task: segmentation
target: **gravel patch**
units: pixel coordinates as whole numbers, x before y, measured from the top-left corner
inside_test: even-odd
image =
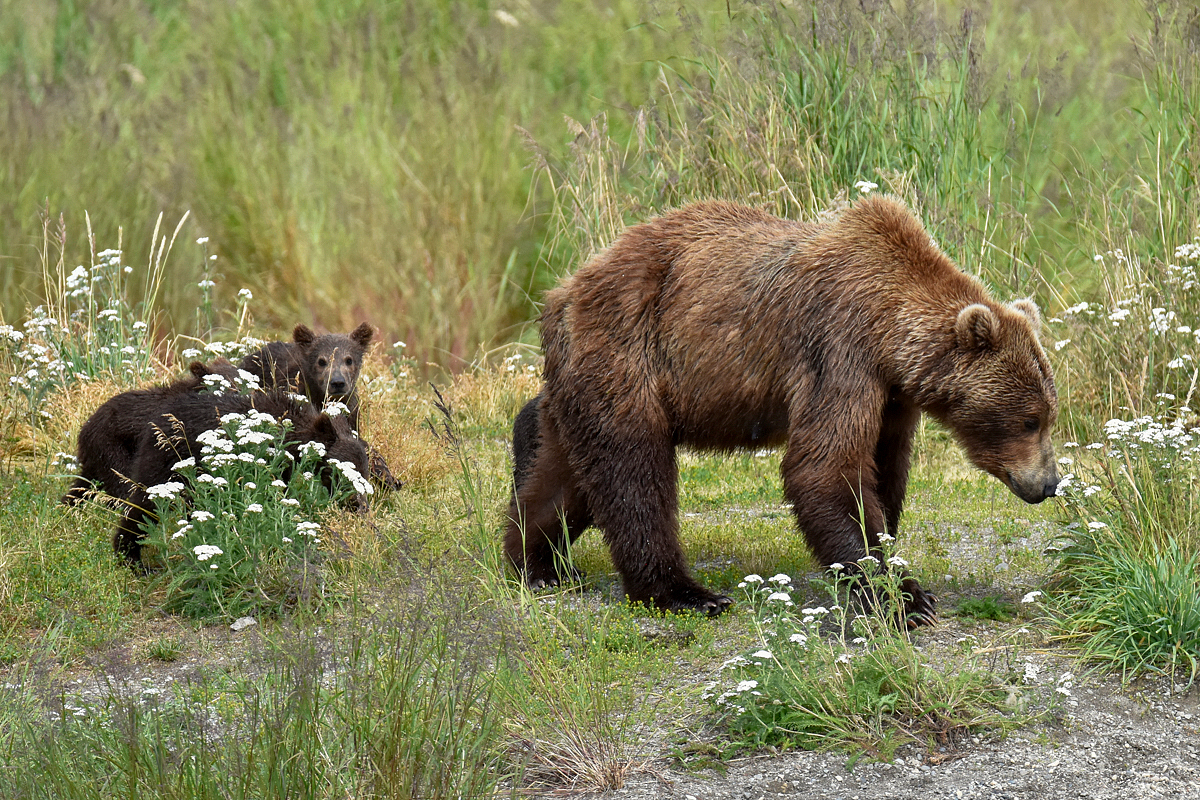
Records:
[[[976,737],[956,752],[929,752],[913,747],[901,748],[891,763],[860,760],[855,763],[843,752],[791,752],[732,759],[723,775],[712,769],[691,773],[661,761],[650,770],[630,777],[620,790],[579,795],[590,798],[679,798],[683,800],[752,800],[781,797],[801,797],[816,800],[861,800],[891,798],[1025,800],[1165,798],[1200,798],[1200,694],[1195,687],[1182,693],[1170,692],[1165,681],[1130,690],[1111,677],[1095,676],[1078,680],[1056,716],[1018,730],[1006,737]],[[1042,662],[1057,668],[1071,663],[1048,655]]]

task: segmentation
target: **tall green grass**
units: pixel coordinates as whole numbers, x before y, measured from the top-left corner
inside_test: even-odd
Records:
[[[600,4],[543,0],[517,4],[445,0],[206,4],[145,2],[105,7],[8,0],[0,24],[0,111],[7,124],[0,171],[0,309],[9,322],[37,303],[38,209],[64,215],[69,236],[80,237],[88,210],[99,241],[115,241],[122,225],[129,263],[146,263],[154,219],[191,213],[185,236],[210,238],[218,301],[227,305],[241,287],[272,301],[259,327],[285,330],[298,318],[342,329],[367,317],[418,360],[459,367],[485,346],[524,335],[545,287],[630,221],[698,196],[721,196],[764,204],[783,214],[814,213],[867,179],[913,199],[956,258],[1013,294],[1036,294],[1052,305],[1078,292],[1093,294],[1104,282],[1089,258],[1116,236],[1171,247],[1195,228],[1196,86],[1187,6],[1109,1],[1101,15],[1088,2],[1061,3],[1054,12],[998,6],[985,13],[945,4],[871,5],[832,0],[776,6],[712,1],[676,8],[614,0]],[[194,335],[192,285],[204,277],[205,257],[197,251],[176,257],[159,298],[167,331]],[[564,190],[579,197],[569,215],[555,210]]]
[[[0,690],[5,723],[0,771],[5,796],[11,798],[227,798],[458,798],[491,795],[504,771],[498,745],[500,730],[492,671],[503,664],[502,637],[488,644],[467,641],[460,634],[471,627],[461,607],[432,609],[418,602],[355,625],[333,642],[308,633],[269,639],[251,672],[227,677],[218,672],[197,673],[191,681],[168,688],[142,686],[129,676],[129,664],[110,664],[97,693],[87,694],[43,684],[31,672]]]
[[[603,106],[641,103],[656,71],[649,63],[680,26],[671,22],[642,26],[637,3],[532,2],[503,15],[489,4],[443,0],[389,3],[337,2],[138,3],[109,6],[7,2],[0,23],[0,117],[6,120],[0,184],[0,289],[5,317],[16,318],[38,293],[27,266],[36,262],[39,208],[66,215],[68,231],[79,231],[89,209],[100,240],[115,241],[117,226],[125,225],[131,263],[144,263],[154,218],[192,212],[189,237],[208,236],[218,258],[218,297],[227,302],[243,286],[274,302],[264,326],[288,329],[299,317],[337,330],[368,317],[390,337],[408,340],[421,359],[461,366],[480,343],[504,337],[529,316],[530,300],[541,288],[535,277],[539,230],[530,201],[531,176],[518,125],[540,136],[562,138],[561,114],[587,117]],[[173,329],[192,334],[190,286],[202,278],[200,257],[174,264],[162,299]]]

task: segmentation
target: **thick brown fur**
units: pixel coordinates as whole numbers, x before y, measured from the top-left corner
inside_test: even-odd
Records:
[[[125,484],[124,511],[113,538],[114,551],[133,565],[140,564],[142,527],[145,522],[154,518],[152,501],[144,489],[179,476],[171,468],[179,461],[192,457],[199,463],[202,456],[197,437],[205,431],[216,429],[223,414],[244,413],[253,409],[293,422],[285,438],[294,457],[300,444],[315,441],[325,445],[325,461],[349,461],[365,476],[367,468],[367,445],[353,432],[346,414],[332,415],[316,411],[311,404],[297,400],[278,390],[245,394],[184,393],[173,395],[160,404],[152,417],[145,421],[140,431],[130,482]],[[322,474],[322,480],[331,485],[332,475]],[[367,501],[361,497],[354,502],[363,508]]]
[[[913,437],[921,411],[950,428],[972,461],[1030,503],[1054,494],[1058,475],[1049,435],[1058,411],[1052,372],[1037,338],[1037,311],[1029,300],[1003,306],[943,254],[908,208],[896,199],[872,194],[826,224],[799,223],[726,202],[700,202],[634,227],[547,295],[542,320],[545,383],[535,410],[521,412],[537,429],[525,442],[505,538],[506,554],[531,587],[555,583],[560,578],[555,556],[592,521],[602,529],[630,600],[716,614],[731,603],[690,577],[678,537],[676,446],[718,450],[783,445],[782,479],[801,530],[821,563],[853,565],[879,550],[879,533],[897,530],[905,494]],[[933,621],[934,597],[906,578],[907,613],[914,624]]]
[[[77,446],[79,475],[61,500],[64,504],[75,505],[97,488],[115,498],[123,498],[128,492],[128,483],[141,431],[167,400],[176,395],[203,391],[224,385],[211,379],[219,376],[231,390],[238,379],[237,368],[223,357],[208,364],[191,362],[189,374],[167,384],[124,392],[114,396],[97,408],[80,429]]]

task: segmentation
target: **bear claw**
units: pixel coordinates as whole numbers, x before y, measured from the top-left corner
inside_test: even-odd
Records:
[[[522,579],[528,589],[534,591],[557,588],[563,585],[581,585],[585,578],[584,574],[572,566],[565,575],[558,575],[531,577],[527,574],[522,574]]]
[[[733,600],[728,596],[711,593],[706,591],[701,595],[694,595],[683,598],[664,598],[655,602],[663,610],[669,612],[685,612],[690,611],[700,613],[710,617],[716,617],[727,611],[733,605]]]

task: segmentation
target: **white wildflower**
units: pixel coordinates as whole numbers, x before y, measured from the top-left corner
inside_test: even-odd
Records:
[[[223,550],[214,545],[197,545],[192,549],[198,561],[205,561],[217,556],[224,554]]]
[[[184,484],[179,482],[169,481],[164,483],[151,486],[146,489],[147,495],[151,498],[162,498],[167,499],[176,497],[178,493],[184,489]]]

